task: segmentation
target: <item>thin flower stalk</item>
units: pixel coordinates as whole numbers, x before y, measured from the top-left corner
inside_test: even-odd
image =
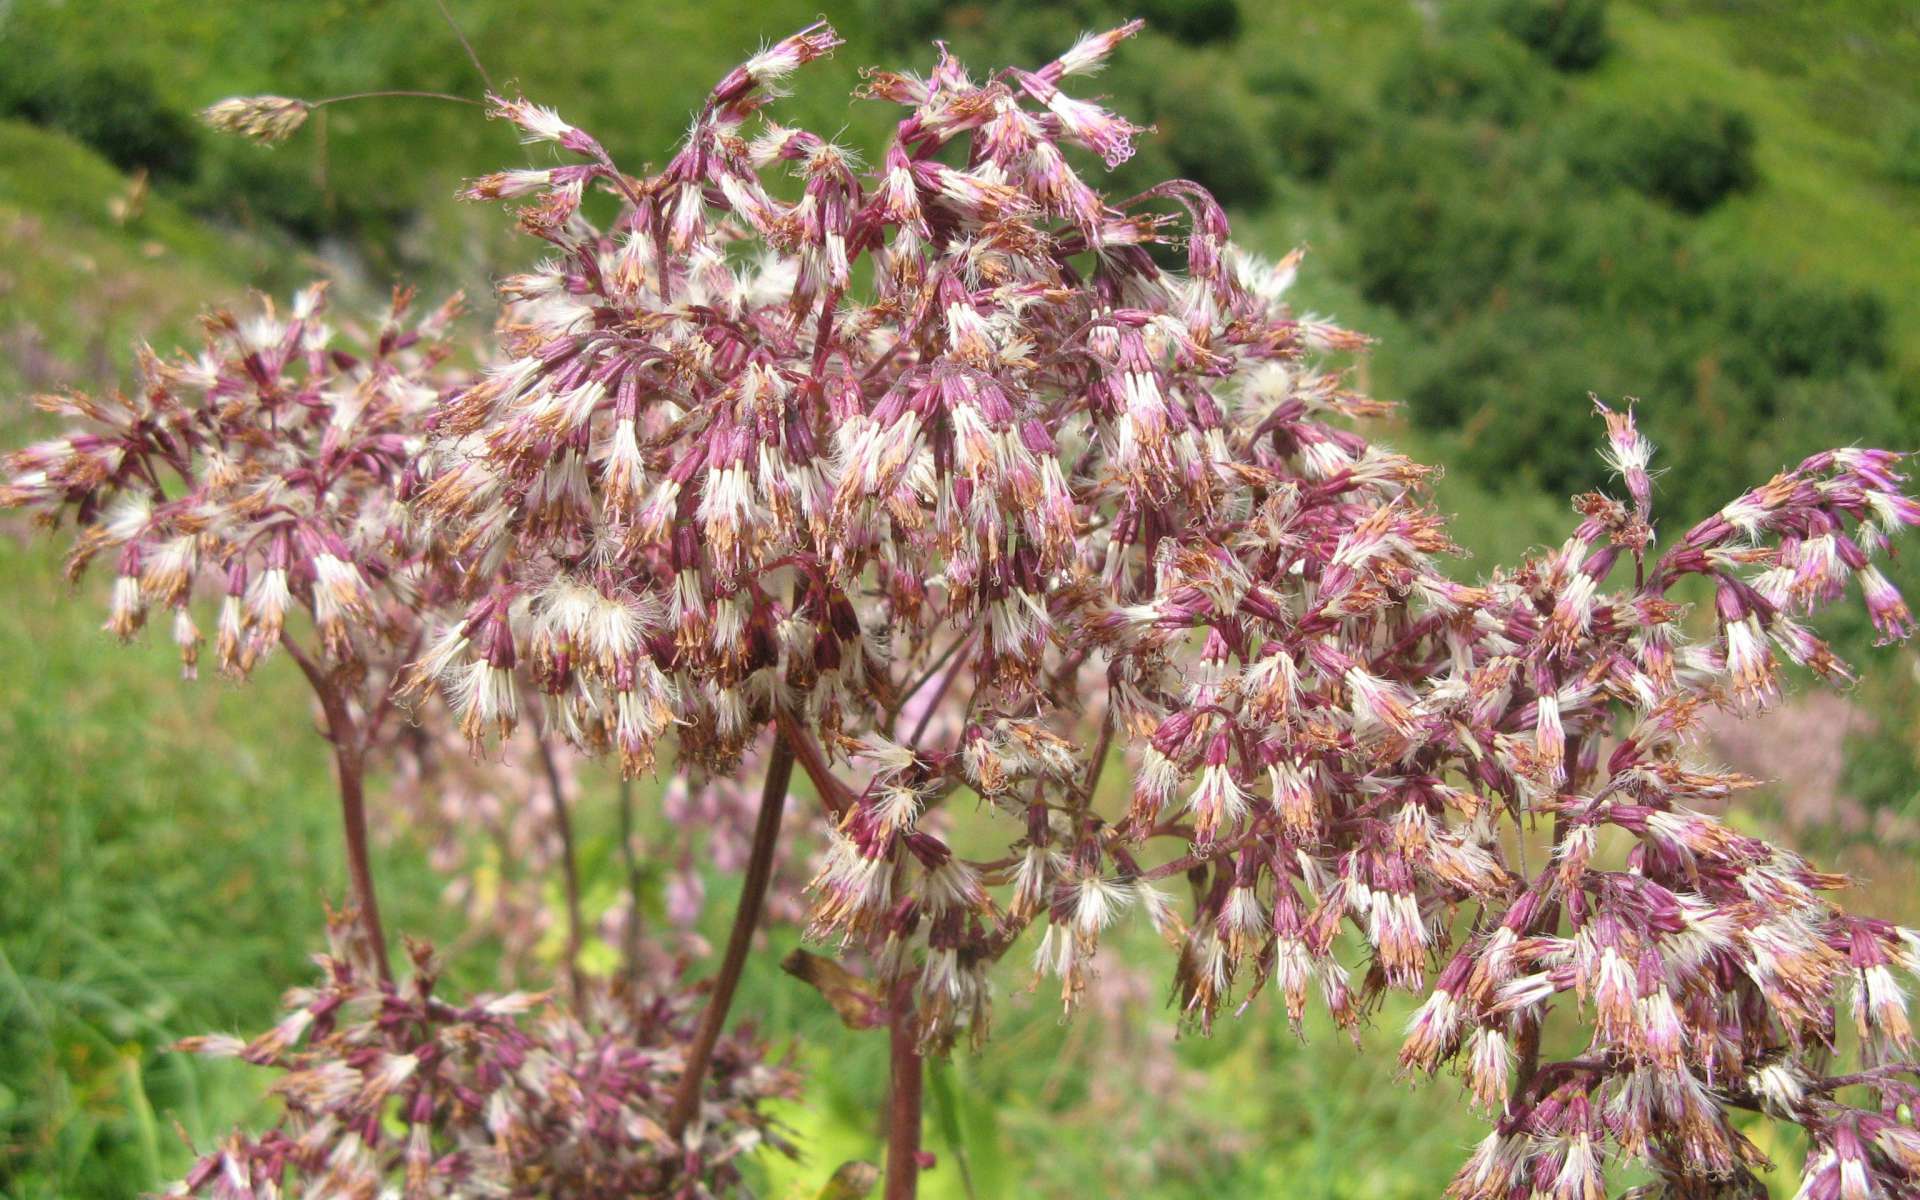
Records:
[[[667,1123],[668,1135],[677,1139],[695,1117],[704,1080],[714,1047],[721,1036],[763,910],[766,890],[773,873],[775,851],[794,761],[792,750],[777,735],[767,763],[759,814],[756,823],[751,853],[742,877],[742,886],[728,943],[674,1096]]]
[[[561,844],[561,870],[567,921],[564,961],[572,993],[577,997],[583,992],[579,959],[584,938],[578,859],[574,841],[573,822],[568,810],[566,787],[553,751],[545,739],[539,739],[538,752],[553,808],[554,827]]]

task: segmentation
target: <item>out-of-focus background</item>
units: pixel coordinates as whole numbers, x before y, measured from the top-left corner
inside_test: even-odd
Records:
[[[1151,24],[1091,87],[1156,132],[1111,187],[1178,174],[1202,181],[1229,205],[1241,240],[1270,255],[1306,244],[1303,302],[1379,339],[1362,382],[1406,408],[1375,434],[1451,469],[1439,493],[1478,574],[1569,528],[1567,494],[1601,482],[1589,395],[1636,397],[1659,454],[1661,528],[1675,530],[1812,449],[1849,442],[1920,448],[1920,9],[1903,0],[1082,0],[829,0],[823,7],[849,45],[802,75],[776,115],[874,152],[895,113],[847,98],[864,63],[925,69],[939,37],[976,68],[1045,62],[1081,32],[1142,14]],[[93,591],[65,589],[50,542],[9,518],[0,541],[0,1195],[116,1198],[158,1186],[188,1160],[175,1126],[200,1143],[269,1107],[250,1068],[194,1063],[164,1048],[189,1032],[260,1029],[319,941],[318,896],[341,889],[328,771],[300,690],[281,664],[245,693],[213,679],[182,685],[169,646],[112,647]],[[480,95],[483,85],[432,0],[0,0],[0,428],[12,443],[35,427],[26,395],[121,380],[135,341],[190,339],[197,309],[329,275],[342,305],[379,296],[398,278],[478,297],[524,254],[500,213],[451,201],[460,179],[525,160],[509,133],[464,106],[397,100],[334,106],[285,146],[268,150],[201,131],[193,112],[233,93],[319,97],[394,87]],[[1381,1011],[1361,1053],[1322,1025],[1300,1042],[1264,1001],[1208,1038],[1181,1036],[1164,1004],[1164,954],[1115,954],[1098,1002],[1068,1026],[1010,971],[993,1044],[937,1073],[931,1093],[931,1196],[1435,1196],[1475,1135],[1447,1080],[1415,1087],[1393,1078],[1400,1009]],[[1844,613],[1827,627],[1864,671],[1846,695],[1805,690],[1762,723],[1719,725],[1705,753],[1777,782],[1737,816],[1861,877],[1855,905],[1910,921],[1920,918],[1912,851],[1920,834],[1920,688],[1911,651],[1873,648],[1864,618]],[[819,0],[445,0],[490,74],[595,133],[630,171],[663,160],[706,88],[745,53],[819,16]],[[877,1039],[842,1032],[816,999],[760,959],[741,1007],[810,1071],[808,1095],[786,1115],[811,1156],[754,1168],[760,1195],[811,1197],[840,1160],[879,1155],[871,1110],[885,1074]],[[460,932],[420,851],[399,835],[379,862],[393,925],[449,942]],[[616,844],[600,778],[582,808],[589,906],[614,904]],[[1788,1195],[1798,1148],[1768,1141]],[[724,921],[732,885],[715,879],[716,921]]]

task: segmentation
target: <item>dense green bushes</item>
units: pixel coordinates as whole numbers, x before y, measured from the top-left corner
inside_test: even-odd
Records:
[[[1684,515],[1695,514],[1802,453],[1833,440],[1913,440],[1885,372],[1892,355],[1886,304],[1871,292],[1759,266],[1700,237],[1693,216],[1754,181],[1752,127],[1741,114],[1702,102],[1585,113],[1571,106],[1480,102],[1473,97],[1520,95],[1524,87],[1551,88],[1544,79],[1480,93],[1408,88],[1407,79],[1461,79],[1461,63],[1501,63],[1511,80],[1542,72],[1477,44],[1420,40],[1401,51],[1381,85],[1383,105],[1373,130],[1351,139],[1326,182],[1346,230],[1344,272],[1365,298],[1395,310],[1410,330],[1379,356],[1418,425],[1459,434],[1464,464],[1491,484],[1565,491],[1598,485],[1603,470],[1593,456],[1589,393],[1658,397],[1644,418],[1654,439],[1670,446],[1714,445],[1717,453],[1662,482],[1666,501]]]
[[[1322,87],[1311,74],[1286,62],[1264,64],[1250,73],[1248,83],[1253,92],[1264,99],[1267,105],[1266,140],[1281,171],[1305,181],[1323,181],[1343,155],[1351,151],[1369,135],[1368,117]]]
[[[1183,42],[1194,45],[1233,40],[1242,32],[1242,18],[1237,0],[1138,0],[1136,11],[1155,29]]]
[[[1246,93],[1221,80],[1218,66],[1179,47],[1155,46],[1150,61],[1128,70],[1123,79],[1138,91],[1132,111],[1136,120],[1153,124],[1157,135],[1146,138],[1135,163],[1128,164],[1119,181],[1124,189],[1174,175],[1199,181],[1227,205],[1252,208],[1265,204],[1272,196],[1275,165]]]
[[[1583,115],[1574,122],[1567,136],[1566,151],[1571,162],[1585,174],[1605,183],[1624,185],[1690,214],[1706,211],[1730,195],[1753,186],[1757,176],[1753,158],[1755,132],[1749,119],[1743,114],[1698,98],[1684,104],[1639,108],[1606,107]]]
[[[0,116],[16,117],[67,133],[124,170],[145,169],[158,181],[190,180],[197,172],[199,147],[197,131],[188,116],[165,106],[150,72],[141,66],[107,61],[77,62],[41,39],[15,29],[0,34],[0,111]]]
[[[1607,31],[1606,0],[1495,0],[1490,12],[1498,26],[1561,71],[1578,71],[1594,67],[1605,57],[1612,45]]]
[[[1536,112],[1547,96],[1550,82],[1520,46],[1502,36],[1423,39],[1407,43],[1391,62],[1379,94],[1382,107],[1417,115],[1433,115],[1453,120],[1478,119],[1515,126]]]

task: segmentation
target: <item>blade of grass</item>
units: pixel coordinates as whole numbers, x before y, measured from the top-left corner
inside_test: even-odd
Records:
[[[157,1185],[164,1173],[159,1144],[156,1115],[144,1085],[140,1056],[136,1053],[129,1054],[123,1053],[121,1057],[125,1091],[128,1104],[135,1118],[138,1143],[146,1179]]]
[[[951,1058],[935,1056],[926,1061],[928,1082],[936,1124],[958,1169],[963,1189],[969,1200],[977,1200],[959,1112]]]

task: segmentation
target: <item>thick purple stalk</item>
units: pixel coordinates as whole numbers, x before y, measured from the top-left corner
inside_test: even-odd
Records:
[[[917,1195],[922,1118],[923,1067],[913,1003],[913,980],[910,975],[895,982],[889,1006],[890,1074],[885,1200],[913,1200]]]

